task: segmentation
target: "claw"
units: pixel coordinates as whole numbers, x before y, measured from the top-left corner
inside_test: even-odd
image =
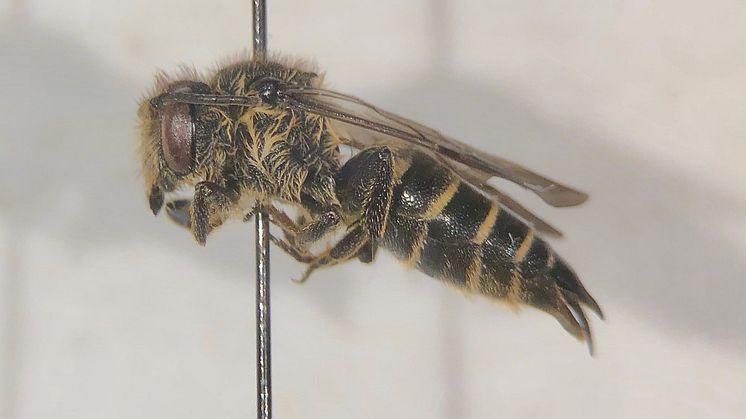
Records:
[[[302,284],[306,282],[310,275],[316,268],[316,266],[311,265],[313,266],[309,266],[301,277],[297,279],[292,279],[293,282],[297,284]]]

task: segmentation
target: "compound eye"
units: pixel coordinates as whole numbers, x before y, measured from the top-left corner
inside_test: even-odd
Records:
[[[179,175],[183,175],[189,171],[193,157],[193,140],[195,131],[191,109],[189,104],[175,102],[167,104],[161,114],[161,139],[163,155],[169,168]]]
[[[161,143],[164,159],[169,168],[177,175],[183,175],[189,172],[194,158],[194,147],[195,126],[192,105],[186,103],[172,102],[166,104],[161,112]],[[169,88],[169,92],[192,92],[194,86],[186,83],[178,83]]]

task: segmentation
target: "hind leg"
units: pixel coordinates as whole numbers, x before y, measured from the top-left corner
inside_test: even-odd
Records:
[[[348,208],[357,208],[358,219],[342,239],[327,252],[311,263],[299,282],[305,281],[314,270],[342,263],[357,256],[363,262],[371,262],[374,258],[379,240],[383,237],[393,195],[394,182],[393,169],[393,154],[387,146],[366,149],[348,161],[340,171],[338,179],[345,179],[344,184],[338,184],[338,193],[342,202],[349,202]]]
[[[328,251],[321,256],[316,258],[311,262],[301,278],[294,282],[304,283],[312,273],[317,269],[323,267],[328,267],[345,262],[355,257],[368,240],[368,236],[362,227],[358,225],[350,231]]]

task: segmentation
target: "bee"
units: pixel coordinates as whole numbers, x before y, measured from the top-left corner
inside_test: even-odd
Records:
[[[570,334],[592,347],[592,335],[584,309],[590,309],[602,318],[602,310],[566,262],[551,249],[541,235],[559,236],[560,232],[487,182],[494,177],[504,178],[532,191],[551,206],[564,207],[582,204],[587,195],[504,159],[486,153],[447,137],[432,129],[379,108],[355,97],[323,88],[321,75],[306,63],[275,59],[263,60],[243,58],[202,76],[190,70],[176,77],[158,74],[153,92],[142,101],[138,113],[141,128],[139,149],[150,208],[155,215],[165,206],[170,218],[190,230],[198,243],[204,245],[209,234],[228,219],[246,217],[260,207],[283,232],[283,237],[271,236],[272,242],[307,267],[301,282],[314,271],[356,259],[364,263],[373,262],[380,246],[408,265],[457,288],[511,304],[532,306],[553,315]],[[341,237],[322,251],[314,251],[311,246],[337,231]],[[193,188],[193,198],[164,201],[167,194],[189,187]],[[296,208],[300,215],[295,219],[279,208],[280,204]],[[357,152],[345,161],[341,149]]]

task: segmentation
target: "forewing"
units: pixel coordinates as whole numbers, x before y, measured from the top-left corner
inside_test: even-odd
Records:
[[[363,145],[371,145],[389,141],[403,143],[428,150],[470,182],[485,191],[495,190],[486,183],[491,177],[501,177],[529,189],[549,204],[556,207],[576,206],[582,203],[589,197],[585,193],[578,191],[538,174],[511,161],[486,153],[459,141],[445,136],[433,129],[381,109],[355,97],[323,89],[309,88],[288,88],[283,93],[287,105],[377,133],[382,135],[364,135],[354,139]]]

